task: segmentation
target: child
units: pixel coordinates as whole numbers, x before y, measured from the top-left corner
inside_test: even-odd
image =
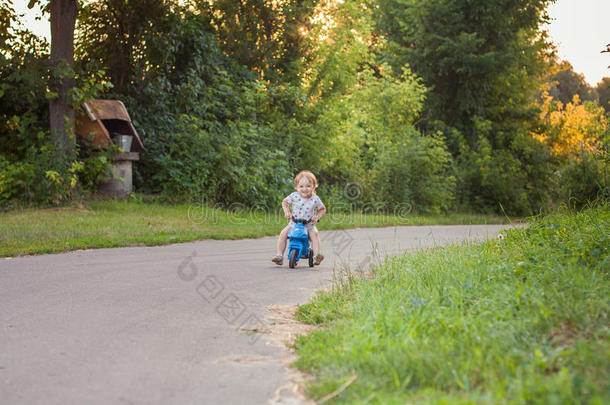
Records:
[[[293,192],[282,201],[282,206],[285,218],[291,220],[289,224],[282,230],[279,236],[277,244],[277,254],[271,258],[271,261],[281,266],[283,262],[283,254],[285,250],[287,242],[287,235],[289,231],[295,223],[291,219],[293,216],[298,219],[312,220],[306,224],[312,244],[312,248],[314,255],[314,264],[319,265],[325,257],[320,252],[320,243],[318,231],[315,225],[326,213],[326,208],[315,192],[318,185],[315,175],[309,171],[302,171],[295,176],[294,183],[296,192]],[[292,204],[292,213],[288,208]]]

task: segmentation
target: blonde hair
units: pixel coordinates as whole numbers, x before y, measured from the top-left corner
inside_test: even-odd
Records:
[[[296,175],[294,180],[294,184],[295,188],[296,188],[303,177],[307,178],[313,185],[313,194],[315,194],[315,190],[318,186],[318,183],[316,177],[312,172],[307,170],[303,170]]]

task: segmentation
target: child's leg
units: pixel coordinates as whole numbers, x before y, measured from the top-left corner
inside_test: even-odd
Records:
[[[312,244],[312,249],[315,255],[319,253],[320,253],[320,243],[319,234],[317,228],[318,227],[313,226],[309,231],[309,236],[311,240]]]
[[[279,265],[283,264],[283,254],[285,250],[287,242],[287,234],[291,227],[290,224],[283,229],[278,237],[277,246],[277,254],[272,257],[271,261]]]
[[[291,227],[291,225],[287,225],[281,232],[278,238],[277,245],[277,254],[283,256],[284,252],[286,248],[287,240],[287,234]]]
[[[312,248],[314,255],[314,265],[319,265],[325,257],[320,253],[320,240],[318,231],[316,227],[315,226],[310,230],[309,234],[311,239],[312,244]]]

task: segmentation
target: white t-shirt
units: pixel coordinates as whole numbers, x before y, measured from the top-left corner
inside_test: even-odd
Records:
[[[314,193],[309,199],[305,199],[300,196],[298,192],[293,192],[283,200],[289,203],[292,207],[292,216],[298,219],[310,220],[324,205],[318,196]]]

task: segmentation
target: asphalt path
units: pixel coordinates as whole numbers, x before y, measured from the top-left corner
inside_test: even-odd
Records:
[[[222,241],[209,240],[156,247],[139,247],[75,251],[71,253],[0,259],[0,404],[272,404],[278,388],[289,382],[286,367],[281,360],[286,350],[270,343],[264,334],[249,331],[263,329],[268,321],[268,306],[302,304],[310,300],[318,289],[328,287],[339,273],[373,265],[389,255],[461,241],[495,237],[504,226],[481,226],[430,226],[377,228],[321,232],[321,238],[326,260],[311,270],[302,259],[296,269],[289,269],[286,260],[281,267],[269,262],[275,248],[275,238]],[[297,397],[283,396],[278,403],[298,403]]]

